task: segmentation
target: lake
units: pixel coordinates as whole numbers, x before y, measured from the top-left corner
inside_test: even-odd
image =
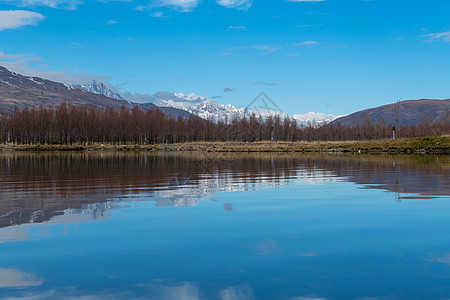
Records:
[[[0,299],[219,299],[223,300],[268,299],[312,300],[327,299],[444,299],[450,297],[450,159],[448,155],[404,155],[256,154],[117,152],[91,153],[40,153],[0,152]]]

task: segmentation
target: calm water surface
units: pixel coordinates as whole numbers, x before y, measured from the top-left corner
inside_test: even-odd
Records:
[[[250,299],[450,299],[450,156],[327,155],[273,154],[227,154],[77,153],[0,153],[0,299],[214,299],[227,300]]]

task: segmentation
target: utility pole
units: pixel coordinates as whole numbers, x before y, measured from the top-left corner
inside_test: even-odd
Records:
[[[395,126],[393,128],[393,140],[397,139],[396,138],[396,134],[398,131],[398,122],[399,116],[400,100],[398,100],[394,105],[395,113],[394,111],[395,119]]]

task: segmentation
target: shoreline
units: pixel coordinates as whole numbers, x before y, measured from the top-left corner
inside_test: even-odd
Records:
[[[116,145],[104,144],[82,145],[24,145],[0,144],[0,151],[164,151],[189,151],[212,152],[272,152],[325,153],[421,153],[450,154],[450,136],[445,136],[441,137],[403,138],[392,140],[347,141],[328,141],[308,142],[304,141],[292,142],[283,142],[279,141],[275,142],[266,141],[256,142],[190,142],[175,144],[131,145]]]

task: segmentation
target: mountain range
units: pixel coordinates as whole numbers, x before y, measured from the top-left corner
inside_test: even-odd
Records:
[[[35,77],[24,76],[0,66],[0,109],[7,111],[11,111],[16,107],[20,109],[27,107],[47,106],[54,107],[61,105],[63,103],[67,103],[75,105],[89,105],[98,108],[110,107],[115,109],[119,109],[123,106],[130,109],[136,106],[147,109],[156,108],[157,106],[151,103],[141,104],[119,98],[105,96],[110,92],[100,84],[98,86],[103,89],[103,93],[94,93],[69,85]],[[189,117],[189,113],[183,110],[170,107],[159,107],[163,112],[175,116]],[[116,95],[108,94],[112,96]]]
[[[0,66],[0,109],[11,111],[16,107],[20,109],[27,107],[34,107],[42,105],[54,107],[64,103],[79,105],[88,105],[99,108],[108,107],[119,109],[123,106],[130,109],[137,106],[143,109],[152,109],[158,107],[166,113],[176,117],[180,116],[185,118],[192,114],[213,122],[222,121],[226,122],[236,119],[248,117],[253,113],[264,118],[273,115],[288,116],[284,113],[279,111],[258,111],[235,107],[231,105],[223,105],[212,99],[194,94],[173,93],[164,91],[158,92],[152,95],[132,93],[118,90],[111,85],[97,80],[81,84],[66,84],[40,78],[21,75]],[[289,116],[296,119],[299,125],[327,123],[337,118],[333,115],[310,112],[305,114],[300,114]]]
[[[236,118],[240,119],[251,116],[253,113],[264,118],[270,116],[279,115],[284,118],[289,115],[278,110],[259,110],[235,107],[229,104],[225,105],[219,103],[211,98],[199,96],[193,93],[188,94],[180,93],[174,93],[163,91],[158,92],[152,95],[148,94],[143,94],[131,93],[124,91],[119,91],[113,87],[93,79],[90,83],[73,85],[72,87],[81,89],[96,94],[100,94],[120,100],[127,100],[136,103],[142,103],[144,108],[149,104],[153,104],[160,107],[169,107],[183,110],[207,120],[215,122],[222,121],[227,122]],[[303,114],[295,114],[290,116],[296,120],[299,125],[303,125],[312,124],[319,125],[331,122],[338,117],[330,114],[310,112]]]
[[[422,122],[429,122],[430,124],[436,122],[450,122],[450,99],[441,100],[431,99],[421,99],[419,100],[412,100],[402,101],[397,103],[385,105],[356,112],[352,114],[334,120],[331,124],[339,124],[346,127],[351,127],[357,125],[363,125],[367,122],[374,124],[381,122],[391,126],[394,126],[396,122],[396,106],[398,105],[398,127],[416,125]]]
[[[117,90],[112,85],[95,80],[82,84],[75,84],[69,85],[35,77],[24,76],[0,66],[0,110],[11,111],[16,107],[20,109],[41,105],[54,107],[64,103],[79,105],[88,105],[99,108],[110,107],[118,110],[123,106],[129,109],[136,107],[144,109],[153,109],[158,107],[164,112],[175,117],[181,117],[186,118],[193,114],[207,120],[216,122],[221,120],[225,122],[249,116],[253,113],[264,118],[276,114],[284,117],[289,115],[279,111],[238,108],[231,105],[223,105],[210,98],[192,94],[174,93],[163,91],[158,92],[152,95],[132,93]],[[295,119],[300,126],[310,125],[337,124],[344,126],[362,125],[368,121],[374,124],[381,121],[389,125],[395,125],[395,103],[360,111],[341,117],[328,114],[310,112],[303,114],[295,114],[289,116]],[[449,120],[450,99],[442,100],[422,99],[420,100],[411,100],[399,102],[399,126],[415,125],[425,120],[431,123]]]

